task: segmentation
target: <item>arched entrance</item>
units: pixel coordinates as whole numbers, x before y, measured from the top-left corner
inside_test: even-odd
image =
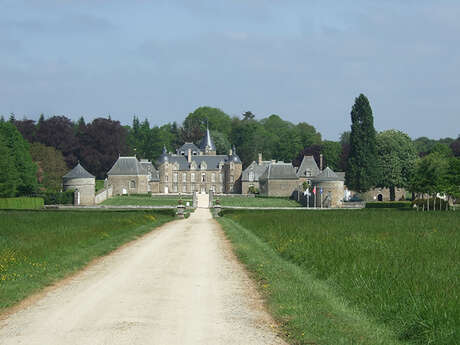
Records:
[[[383,202],[383,195],[382,194],[378,194],[377,199],[377,200],[381,202],[382,200]]]

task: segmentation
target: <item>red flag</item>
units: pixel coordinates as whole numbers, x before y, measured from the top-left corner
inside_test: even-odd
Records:
[[[316,186],[315,185],[312,192],[314,193],[312,194],[316,194]]]

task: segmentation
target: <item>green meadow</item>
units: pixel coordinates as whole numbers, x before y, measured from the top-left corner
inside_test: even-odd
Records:
[[[218,199],[222,206],[229,206],[252,207],[299,207],[302,205],[300,203],[287,197],[250,197],[240,196],[222,197],[216,196],[214,202]]]
[[[124,196],[115,196],[104,201],[101,205],[120,206],[126,206],[130,205],[139,206],[177,206],[179,201],[180,197],[175,195],[167,196],[169,195],[161,196],[139,195],[128,195]],[[189,196],[181,196],[184,206],[188,201],[192,206],[192,198]]]
[[[0,211],[0,311],[15,304],[31,294],[59,280],[80,269],[97,257],[107,254],[127,242],[137,238],[164,223],[173,219],[173,212],[169,210],[163,211],[11,211]]]
[[[304,212],[288,211],[248,211],[226,210],[219,219],[234,247],[237,254],[257,281],[271,311],[280,324],[285,337],[293,344],[445,344],[460,344],[460,212],[418,212],[410,210],[337,210],[325,212],[311,211]]]

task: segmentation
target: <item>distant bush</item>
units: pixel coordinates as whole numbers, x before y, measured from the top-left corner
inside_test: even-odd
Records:
[[[66,205],[73,204],[74,200],[74,191],[66,191],[64,192],[45,192],[38,195],[36,196],[43,198],[44,200],[45,205]]]
[[[411,202],[407,201],[394,201],[392,202],[368,202],[365,204],[365,208],[406,208],[408,209],[412,207]]]
[[[38,209],[43,208],[44,204],[44,199],[37,197],[20,197],[16,198],[0,198],[0,209]]]

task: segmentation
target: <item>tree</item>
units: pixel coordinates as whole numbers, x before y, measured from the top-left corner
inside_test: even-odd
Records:
[[[449,165],[449,159],[441,154],[436,152],[434,152],[425,156],[417,161],[414,173],[410,185],[410,191],[418,193],[425,193],[433,196],[436,193],[446,191],[446,178]]]
[[[29,195],[35,192],[37,187],[36,174],[37,167],[32,160],[29,151],[29,145],[17,129],[12,122],[2,122],[0,125],[0,131],[4,139],[4,143],[10,152],[10,159],[14,167],[15,173],[13,172],[10,176],[10,183],[16,186],[16,195]]]
[[[408,135],[402,132],[394,130],[388,130],[377,134],[377,144],[378,164],[379,176],[377,186],[390,189],[390,200],[395,201],[395,188],[406,188],[408,187],[414,171],[417,157],[417,153],[414,144]]]
[[[50,146],[62,152],[68,168],[73,168],[77,162],[77,158],[76,154],[79,148],[74,126],[71,120],[64,116],[54,116],[46,120],[41,117],[39,121],[36,135],[37,141],[47,146]]]
[[[183,123],[183,135],[185,140],[197,143],[201,140],[206,130],[206,126],[208,126],[210,130],[216,130],[223,134],[228,138],[231,132],[231,117],[225,113],[221,109],[205,106],[196,109],[186,117]]]
[[[351,115],[352,125],[351,123],[350,146],[350,152],[347,164],[347,168],[345,178],[347,187],[358,192],[365,192],[372,188],[376,185],[378,175],[377,164],[376,133],[374,127],[372,110],[366,95],[360,94],[352,108]]]
[[[40,143],[33,143],[30,147],[30,151],[32,159],[38,166],[37,177],[38,182],[42,184],[45,189],[49,191],[60,191],[62,184],[62,176],[64,176],[68,170],[62,154],[61,152],[52,147],[46,146]]]
[[[455,157],[460,157],[460,135],[457,139],[450,144],[450,147]]]
[[[127,130],[121,125],[119,121],[115,121],[104,118],[96,118],[91,123],[87,124],[86,128],[80,139],[80,155],[79,159],[89,172],[101,179],[105,177],[105,175],[113,165],[120,155],[128,154],[128,148],[126,144],[127,136]]]
[[[211,131],[211,135],[214,143],[216,147],[216,153],[219,154],[224,155],[228,154],[229,151],[231,147],[231,145],[228,139],[224,134],[219,132],[220,131]]]
[[[246,112],[242,114],[243,118],[243,120],[251,120],[255,118],[255,115],[250,111],[246,111]]]
[[[324,167],[329,166],[333,171],[338,171],[340,168],[340,162],[342,151],[342,146],[339,142],[329,141],[324,140],[321,145],[321,151],[323,155],[324,163]]]
[[[0,197],[12,197],[16,195],[17,191],[17,186],[19,179],[17,171],[14,164],[14,157],[10,149],[7,145],[6,139],[0,130]],[[0,127],[3,122],[0,122]]]

